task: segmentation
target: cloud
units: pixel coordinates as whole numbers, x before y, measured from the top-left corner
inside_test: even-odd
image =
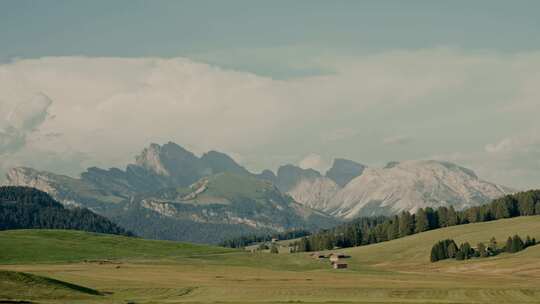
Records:
[[[383,139],[383,144],[388,145],[403,145],[411,143],[413,140],[413,138],[409,136],[391,136],[393,137],[388,137]]]
[[[297,161],[299,155],[317,154],[321,157],[307,157],[303,166],[319,168],[326,166],[324,160],[339,155],[365,163],[384,163],[392,159],[416,159],[460,153],[471,168],[501,168],[497,161],[524,169],[520,184],[540,183],[532,163],[528,167],[517,158],[493,152],[509,150],[516,143],[501,143],[493,138],[513,138],[531,129],[530,122],[537,118],[540,93],[534,87],[540,68],[540,53],[503,54],[495,52],[465,52],[454,49],[437,48],[422,50],[400,50],[344,57],[330,55],[313,60],[316,69],[333,72],[282,79],[276,79],[237,70],[230,70],[184,58],[123,58],[53,57],[19,60],[0,65],[0,139],[1,167],[16,164],[31,164],[43,169],[75,174],[86,166],[124,166],[148,143],[174,141],[197,153],[214,149],[231,152],[251,169],[275,168],[280,164]],[[415,146],[390,150],[389,145],[410,143],[414,139]],[[534,145],[528,144],[529,153],[528,162],[532,161]],[[48,161],[36,162],[35,157],[42,157]]]
[[[17,151],[24,147],[28,135],[33,132],[46,120],[48,113],[48,109],[53,102],[44,94],[35,94],[32,96],[25,96],[27,92],[21,92],[22,96],[12,97],[9,100],[0,102],[0,155]]]
[[[298,163],[299,167],[300,167],[304,169],[314,169],[320,172],[325,172],[330,166],[328,162],[324,160],[322,156],[318,154],[312,153],[306,156]]]

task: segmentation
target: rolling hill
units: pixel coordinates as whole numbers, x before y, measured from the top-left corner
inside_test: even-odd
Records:
[[[113,234],[132,235],[132,233],[126,230],[102,216],[98,215],[87,209],[81,208],[66,208],[61,204],[52,198],[46,193],[33,188],[21,187],[0,187],[0,230],[17,229],[34,229],[38,228],[61,229],[70,229]]]
[[[305,254],[281,254],[251,253],[208,246],[183,244],[163,241],[154,241],[71,231],[42,231],[28,230],[0,232],[0,264],[2,270],[23,272],[52,278],[98,291],[104,295],[85,299],[90,303],[131,302],[260,303],[462,303],[540,303],[540,246],[534,246],[515,254],[502,254],[495,257],[462,261],[448,260],[430,264],[429,253],[432,245],[440,239],[452,238],[459,242],[467,241],[473,244],[495,237],[501,241],[511,234],[530,235],[540,239],[540,216],[526,216],[516,218],[450,227],[429,231],[387,242],[343,250],[350,255],[348,270],[333,270],[327,261],[318,261]],[[24,297],[35,302],[46,298],[41,296],[47,287],[35,286],[35,296]],[[58,299],[53,303],[70,303],[66,300]],[[97,263],[101,259],[111,260],[111,263]],[[5,292],[0,291],[0,300]]]

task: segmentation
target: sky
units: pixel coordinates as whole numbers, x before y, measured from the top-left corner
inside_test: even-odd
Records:
[[[538,188],[540,184],[540,23],[538,1],[238,1],[0,1],[0,174],[13,166],[28,166],[75,176],[89,166],[124,167],[149,143],[175,142],[198,154],[211,150],[225,151],[253,172],[290,163],[325,171],[335,157],[344,157],[372,166],[383,166],[386,162],[413,159],[435,159],[451,161],[475,170],[484,179],[518,188]]]

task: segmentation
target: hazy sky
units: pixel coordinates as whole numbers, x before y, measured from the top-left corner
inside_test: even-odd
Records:
[[[125,166],[147,143],[174,141],[198,154],[214,148],[228,153],[253,171],[275,167],[282,163],[293,163],[325,170],[334,157],[344,157],[375,166],[399,159],[444,159],[472,168],[485,179],[517,187],[540,187],[540,1],[119,1],[0,1],[0,172],[12,166],[25,165],[75,175],[88,166]]]

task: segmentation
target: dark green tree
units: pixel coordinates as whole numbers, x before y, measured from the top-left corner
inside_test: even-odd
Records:
[[[485,245],[481,242],[477,244],[477,252],[480,257],[485,257],[489,256],[488,250],[487,249]]]
[[[447,225],[450,226],[458,225],[459,223],[458,216],[453,206],[451,206],[448,211],[447,221]]]
[[[413,216],[410,213],[405,211],[400,214],[399,219],[399,233],[401,237],[407,236],[413,234],[415,228]]]
[[[518,252],[524,249],[524,243],[522,239],[517,235],[514,235],[512,239],[511,251],[509,251],[513,253]]]
[[[415,226],[415,233],[418,233],[423,232],[429,230],[429,222],[427,214],[424,210],[423,208],[420,208],[415,215],[415,221],[416,219]]]

